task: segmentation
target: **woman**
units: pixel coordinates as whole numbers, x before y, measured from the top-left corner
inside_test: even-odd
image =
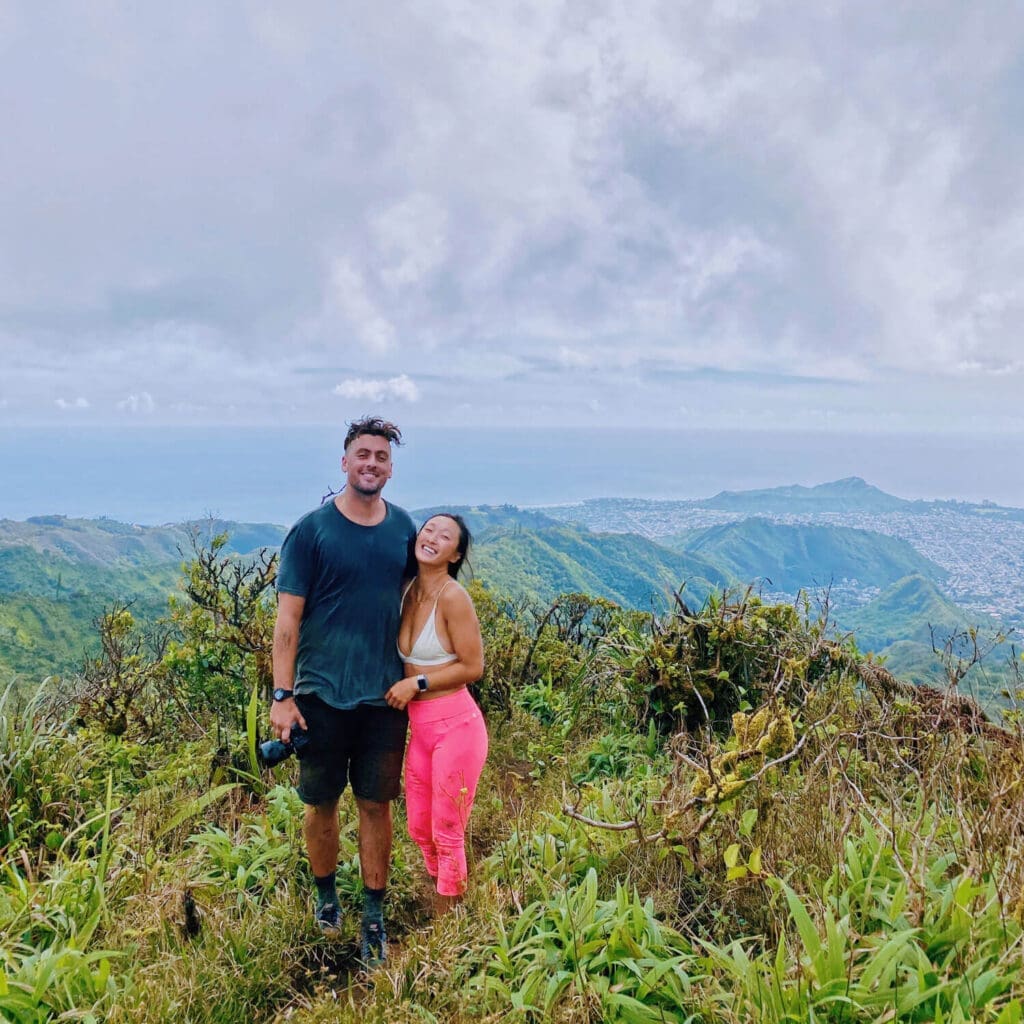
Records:
[[[434,879],[441,906],[452,906],[465,893],[467,874],[464,834],[489,743],[483,718],[466,685],[479,679],[483,670],[483,651],[479,624],[471,599],[456,579],[469,548],[470,534],[461,516],[441,514],[429,518],[417,535],[415,550],[419,573],[403,592],[398,648],[408,674],[386,691],[387,704],[408,710],[411,734],[405,765],[406,802],[409,833],[422,850],[428,874]]]

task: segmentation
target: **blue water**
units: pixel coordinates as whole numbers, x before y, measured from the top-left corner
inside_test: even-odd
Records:
[[[494,430],[408,427],[407,444],[396,452],[394,477],[384,493],[409,509],[438,504],[504,503],[544,505],[596,497],[703,498],[723,489],[739,490],[795,483],[810,485],[854,475],[904,498],[990,499],[1006,505],[1024,506],[1024,475],[1018,471],[1024,438],[940,438],[908,436],[563,429]],[[106,516],[147,525],[213,515],[240,521],[290,523],[340,483],[340,431],[309,427],[277,430],[236,428],[181,429],[5,429],[0,436],[0,518],[23,519],[32,515]]]

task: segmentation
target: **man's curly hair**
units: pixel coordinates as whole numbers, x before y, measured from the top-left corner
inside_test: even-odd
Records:
[[[394,424],[379,417],[373,417],[367,416],[350,423],[344,442],[344,447],[346,451],[355,438],[362,435],[384,437],[393,445],[398,446],[402,445],[402,434],[400,429]]]

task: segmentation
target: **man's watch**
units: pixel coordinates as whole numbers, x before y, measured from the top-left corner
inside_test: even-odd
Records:
[[[427,676],[425,674],[419,674],[416,678],[417,685],[420,693],[422,693],[427,691],[429,687]]]
[[[276,688],[273,690],[272,697],[274,702],[280,702],[288,699],[292,699],[294,695],[293,690],[281,688]]]

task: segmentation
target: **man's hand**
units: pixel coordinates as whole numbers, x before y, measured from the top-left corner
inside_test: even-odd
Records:
[[[411,676],[398,681],[385,693],[385,698],[388,705],[399,710],[404,710],[410,701],[414,699],[420,692],[416,676]]]
[[[281,701],[273,701],[270,710],[270,723],[273,734],[285,743],[290,742],[292,729],[297,725],[304,731],[308,727],[293,698]]]

